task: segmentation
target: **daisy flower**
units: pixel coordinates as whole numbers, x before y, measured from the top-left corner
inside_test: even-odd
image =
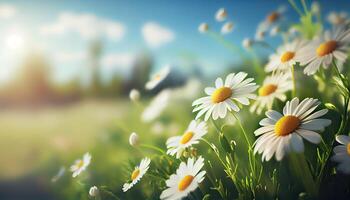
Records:
[[[187,148],[195,144],[199,143],[199,139],[203,137],[207,132],[207,127],[205,122],[202,122],[198,123],[194,120],[192,120],[187,129],[182,136],[175,136],[168,139],[166,143],[168,149],[167,153],[170,155],[176,155],[177,158],[180,158],[183,151]]]
[[[147,90],[151,90],[155,88],[157,86],[167,77],[170,72],[170,66],[168,65],[164,67],[161,70],[154,74],[150,80],[146,83],[145,87]]]
[[[221,33],[223,34],[227,34],[232,32],[234,24],[231,22],[227,22],[222,26]]]
[[[242,40],[242,45],[245,49],[249,49],[253,46],[254,42],[255,41],[249,38],[244,38],[243,42]]]
[[[284,13],[286,9],[284,6],[282,6],[277,9],[277,10],[270,13],[266,16],[265,20],[260,23],[256,31],[256,35],[255,39],[260,40],[262,40],[267,31],[274,25],[278,24],[282,18]]]
[[[198,31],[201,33],[206,33],[209,29],[209,25],[206,23],[201,23],[198,28]]]
[[[222,8],[218,10],[215,16],[215,19],[220,22],[225,20],[227,17],[227,11],[223,8]]]
[[[193,102],[192,106],[196,106],[194,107],[193,112],[199,111],[195,119],[201,118],[200,117],[205,114],[205,121],[207,121],[211,115],[214,120],[225,117],[228,111],[232,111],[238,112],[240,109],[237,103],[240,103],[244,105],[249,105],[249,99],[255,99],[256,95],[252,93],[260,86],[255,85],[257,84],[251,81],[255,80],[252,78],[245,79],[248,73],[240,72],[236,74],[234,73],[229,74],[226,78],[224,83],[222,78],[217,78],[215,82],[215,87],[209,87],[205,88],[205,92],[208,96],[198,99]]]
[[[171,94],[171,91],[168,89],[164,89],[166,90],[161,91],[150,103],[148,107],[146,107],[141,116],[142,121],[146,122],[150,122],[160,116],[163,111],[167,106],[168,105]]]
[[[71,171],[73,172],[72,177],[76,177],[87,168],[91,161],[91,155],[89,153],[85,153],[83,157],[83,159],[79,159],[75,161],[75,162],[70,168]]]
[[[336,141],[342,145],[335,146],[333,150],[335,154],[332,158],[332,160],[339,163],[339,164],[336,169],[346,174],[350,174],[350,137],[346,135],[339,135],[336,137]]]
[[[328,16],[327,17],[328,22],[334,26],[345,25],[349,23],[349,21],[347,17],[347,13],[345,12],[330,12]]]
[[[283,114],[273,110],[265,112],[267,117],[260,121],[261,128],[257,129],[254,133],[256,136],[260,136],[254,144],[254,153],[262,153],[262,160],[270,160],[275,153],[276,160],[280,161],[284,156],[287,153],[291,151],[300,152],[304,152],[304,147],[303,138],[314,144],[318,144],[321,140],[321,136],[316,131],[323,131],[325,127],[331,124],[331,120],[318,118],[326,114],[329,110],[324,109],[314,112],[320,103],[317,99],[307,98],[300,102],[298,98],[295,98],[287,102],[283,109]]]
[[[125,183],[122,188],[123,192],[125,192],[127,191],[135,185],[144,175],[147,171],[148,171],[151,160],[150,159],[146,157],[147,158],[142,159],[139,166],[136,166],[134,170],[131,174],[131,182]]]
[[[176,172],[176,174],[172,174],[166,182],[166,186],[169,187],[163,191],[160,196],[160,199],[165,200],[179,200],[187,196],[190,192],[194,191],[203,180],[204,180],[206,172],[201,170],[204,165],[204,159],[201,157],[199,157],[196,162],[193,158],[188,159],[187,163],[182,162]]]
[[[348,57],[347,53],[349,49],[350,37],[350,29],[346,30],[341,28],[339,28],[332,31],[327,31],[322,35],[314,40],[298,51],[298,54],[295,59],[300,62],[301,65],[307,65],[304,70],[304,73],[308,75],[313,75],[322,65],[326,70],[331,64],[333,59],[335,59],[339,68],[341,67]]]
[[[272,107],[273,102],[275,98],[282,100],[280,101],[285,101],[286,97],[285,93],[293,88],[293,84],[291,78],[290,73],[277,73],[279,74],[274,74],[265,78],[263,85],[259,88],[258,93],[259,94],[256,100],[252,105],[250,109],[251,113],[252,112],[256,111],[259,115],[263,109],[266,108],[271,109]]]
[[[269,58],[269,61],[265,68],[266,73],[267,72],[271,72],[277,70],[285,71],[290,69],[292,66],[296,64],[296,60],[295,59],[298,53],[298,50],[304,46],[305,46],[306,42],[301,40],[294,40],[293,42],[285,44],[286,45],[281,46],[277,49],[276,53],[271,55]]]

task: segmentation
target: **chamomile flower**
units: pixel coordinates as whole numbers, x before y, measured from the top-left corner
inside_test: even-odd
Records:
[[[151,90],[158,86],[168,75],[170,72],[170,66],[168,65],[164,67],[161,70],[154,74],[150,80],[146,83],[145,87],[147,90]]]
[[[76,160],[74,164],[70,167],[70,170],[73,172],[72,177],[76,177],[87,168],[91,161],[91,155],[89,153],[85,153],[82,159],[80,159]]]
[[[124,184],[122,189],[124,193],[125,192],[127,191],[131,188],[144,176],[147,171],[148,171],[151,160],[150,159],[146,157],[147,158],[142,159],[138,167],[137,165],[134,170],[131,174],[131,181]]]
[[[242,45],[246,50],[247,48],[247,50],[251,48],[254,43],[254,40],[253,40],[249,38],[244,38],[243,42],[242,40]]]
[[[166,186],[169,187],[163,191],[160,196],[160,199],[165,200],[179,200],[187,196],[198,187],[200,183],[204,180],[206,172],[201,170],[204,165],[204,159],[200,156],[196,161],[192,158],[188,159],[187,163],[182,162],[174,175],[173,173],[166,182]]]
[[[347,30],[340,28],[331,31],[327,31],[322,35],[306,45],[305,47],[301,48],[295,58],[302,65],[307,65],[304,70],[304,74],[310,75],[315,74],[322,65],[326,70],[330,66],[333,60],[337,61],[337,66],[341,69],[342,65],[346,60],[348,56],[347,53],[349,49],[350,39],[350,31],[348,28]]]
[[[332,158],[332,160],[338,163],[337,170],[338,170],[346,174],[350,174],[350,137],[346,135],[339,135],[336,137],[336,141],[342,145],[335,146],[333,150],[335,154]]]
[[[141,116],[142,121],[146,122],[150,122],[157,118],[163,111],[167,106],[168,105],[171,94],[171,91],[168,89],[164,89],[166,90],[161,91],[150,103],[148,107],[146,107]]]
[[[283,17],[283,13],[284,13],[286,9],[284,6],[280,6],[277,10],[270,13],[267,16],[261,23],[259,23],[256,33],[255,39],[260,40],[262,40],[263,39],[265,35],[273,25],[275,25],[279,24],[279,23]]]
[[[259,137],[254,144],[254,153],[262,153],[262,160],[270,160],[275,153],[276,160],[280,161],[284,156],[287,153],[291,151],[300,152],[304,152],[304,147],[303,138],[314,144],[318,144],[321,140],[321,136],[316,131],[323,131],[325,127],[331,124],[331,120],[318,118],[326,114],[329,110],[324,109],[314,112],[320,103],[317,99],[307,98],[300,102],[298,98],[295,98],[287,102],[283,109],[283,114],[273,110],[267,111],[266,114],[267,118],[262,119],[259,124],[263,126],[255,131],[254,134]]]
[[[205,88],[205,92],[208,96],[198,99],[193,102],[192,106],[196,106],[194,107],[193,112],[199,111],[195,119],[201,118],[200,117],[205,114],[205,121],[207,121],[211,115],[214,120],[225,117],[228,111],[233,111],[238,112],[240,109],[237,103],[245,105],[249,105],[249,99],[255,99],[256,95],[252,93],[259,87],[255,84],[257,83],[251,82],[255,79],[251,78],[244,79],[247,77],[247,73],[241,72],[236,74],[234,73],[229,74],[226,78],[224,83],[222,78],[217,78],[215,82],[215,87],[209,87]]]
[[[198,28],[198,30],[200,33],[204,33],[208,32],[209,28],[209,25],[206,23],[201,23]]]
[[[256,100],[252,105],[250,109],[251,113],[252,112],[256,111],[259,115],[263,109],[266,108],[271,109],[272,107],[273,102],[275,98],[282,100],[280,101],[285,101],[286,97],[285,93],[290,90],[292,89],[293,85],[291,78],[290,73],[278,73],[267,77],[265,79],[262,86],[259,88],[258,93],[259,94]]]
[[[220,22],[225,20],[227,17],[227,12],[225,8],[220,8],[217,12],[215,16],[215,19]]]
[[[327,17],[328,22],[334,26],[340,26],[348,24],[350,22],[348,18],[347,17],[347,13],[345,12],[330,12],[328,16]]]
[[[232,22],[227,22],[222,26],[221,31],[222,34],[227,34],[232,32],[234,25]]]
[[[269,61],[265,68],[266,73],[267,72],[271,72],[276,70],[283,71],[289,70],[292,66],[296,64],[296,59],[295,59],[298,53],[298,50],[304,46],[305,46],[306,42],[301,40],[294,40],[293,42],[289,43],[286,44],[278,48],[276,53],[271,55],[269,58]]]
[[[199,143],[199,139],[203,137],[207,132],[207,127],[205,122],[200,122],[198,123],[194,120],[192,120],[187,129],[182,136],[175,136],[168,139],[166,143],[168,149],[167,153],[170,155],[176,155],[177,158],[180,158],[183,151],[187,148],[195,144]]]

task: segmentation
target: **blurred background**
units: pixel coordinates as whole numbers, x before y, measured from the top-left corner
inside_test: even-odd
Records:
[[[160,0],[148,1],[130,0],[126,1],[112,0],[49,1],[39,0],[0,0],[0,199],[78,199],[66,188],[70,181],[63,179],[59,185],[56,179],[59,172],[68,174],[65,179],[70,179],[69,166],[86,152],[90,152],[92,156],[91,170],[95,177],[110,176],[108,183],[102,178],[95,178],[95,182],[115,186],[114,190],[120,192],[122,169],[123,164],[139,154],[129,150],[128,138],[130,133],[135,131],[143,137],[143,141],[157,143],[164,148],[164,141],[170,135],[181,134],[193,117],[191,113],[191,102],[203,94],[202,88],[212,82],[214,78],[229,71],[244,70],[253,74],[258,72],[246,67],[250,62],[224,46],[216,39],[198,32],[198,25],[203,22],[209,23],[212,31],[220,32],[221,24],[215,21],[215,14],[218,9],[224,7],[229,12],[228,19],[234,23],[234,31],[221,37],[240,47],[244,38],[254,37],[257,25],[265,18],[267,14],[281,6],[287,6],[284,18],[291,22],[298,22],[298,16],[289,6],[287,1],[237,1],[233,0],[221,1],[168,1]],[[160,119],[143,122],[140,116],[144,108],[154,96],[165,87],[171,88],[170,104]],[[146,91],[144,85],[154,73],[166,65],[171,66],[171,71],[164,81],[153,90]],[[350,7],[348,0],[327,1],[320,1],[324,20],[330,11],[348,11]],[[134,88],[140,90],[142,100],[135,104],[129,100],[129,91]],[[271,52],[264,48],[257,48],[256,53],[263,63]],[[283,39],[271,37],[267,39],[270,45],[276,47]]]

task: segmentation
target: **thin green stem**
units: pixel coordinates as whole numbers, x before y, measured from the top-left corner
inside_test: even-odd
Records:
[[[291,68],[291,72],[293,84],[292,96],[295,97],[296,97],[296,87],[295,72],[295,65],[292,65]]]
[[[211,118],[211,120],[214,126],[219,133],[221,133],[222,132],[220,128],[217,124],[213,118]]]
[[[307,6],[305,0],[301,0],[302,4],[305,14],[309,13],[308,12]]]
[[[249,149],[252,149],[252,146],[247,134],[242,124],[240,119],[232,112],[233,117],[234,116],[238,123],[244,135],[246,141],[249,147]]]
[[[297,13],[301,16],[303,16],[303,14],[299,8],[297,7],[295,2],[293,1],[295,0],[288,0],[291,5]]]
[[[215,32],[211,31],[209,31],[208,34],[210,36],[216,40],[217,41],[224,45],[226,48],[230,50],[234,53],[238,53],[241,57],[241,58],[246,59],[246,57],[244,53],[241,48],[228,41],[221,35]]]

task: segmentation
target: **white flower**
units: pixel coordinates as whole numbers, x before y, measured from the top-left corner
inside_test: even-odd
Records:
[[[122,189],[124,193],[125,192],[127,191],[136,184],[144,175],[147,171],[148,171],[151,160],[150,159],[146,157],[147,158],[142,159],[139,166],[136,166],[134,170],[131,174],[131,181],[127,183],[124,184]]]
[[[199,139],[201,139],[207,132],[207,127],[205,122],[202,122],[198,123],[194,120],[192,120],[187,129],[182,136],[175,136],[168,139],[166,143],[168,149],[167,154],[171,155],[175,155],[176,153],[176,157],[179,158],[181,157],[183,151],[187,148],[195,144],[199,143]]]
[[[227,17],[227,13],[225,9],[224,8],[220,8],[217,12],[215,16],[216,20],[220,22],[225,20]]]
[[[170,66],[168,65],[167,65],[161,69],[161,70],[154,74],[150,80],[146,83],[145,87],[147,90],[151,90],[155,88],[157,86],[167,77],[170,72]]]
[[[265,79],[262,86],[259,88],[258,93],[259,95],[256,100],[252,105],[250,109],[251,113],[252,112],[256,111],[259,115],[263,109],[266,108],[271,109],[272,107],[273,102],[275,98],[282,100],[280,101],[285,101],[286,97],[285,93],[290,90],[292,89],[293,85],[290,73],[279,73],[266,77]]]
[[[204,180],[206,172],[201,170],[204,165],[204,159],[201,157],[199,157],[196,162],[193,158],[188,159],[187,163],[182,162],[176,172],[176,174],[172,174],[166,182],[166,186],[169,187],[163,191],[160,196],[160,199],[165,200],[180,200],[188,195],[198,187],[200,183]]]
[[[347,13],[345,12],[330,12],[328,16],[327,17],[328,22],[334,26],[345,25],[348,23],[349,23],[349,21],[347,17]]]
[[[209,25],[206,23],[201,23],[198,28],[198,31],[201,33],[206,33],[209,29]]]
[[[313,1],[311,5],[311,11],[313,14],[317,14],[320,13],[320,9],[321,10],[319,2]]]
[[[256,31],[255,38],[256,40],[260,40],[264,39],[265,36],[269,29],[274,25],[279,24],[279,22],[280,22],[284,12],[285,12],[285,8],[286,7],[282,6],[277,9],[277,10],[270,13],[269,13],[265,19],[265,20],[260,23],[259,24]]]
[[[227,34],[232,32],[234,24],[231,22],[227,22],[222,26],[221,31],[222,34]]]
[[[73,172],[72,177],[76,177],[87,168],[91,161],[91,155],[89,153],[85,153],[83,157],[83,159],[79,159],[75,161],[75,162],[70,168],[71,171]]]
[[[254,43],[254,40],[253,40],[249,38],[244,38],[244,40],[242,42],[242,46],[246,49],[250,49]]]
[[[270,32],[270,36],[276,36],[281,30],[279,26],[275,26],[271,28]]]
[[[137,146],[139,143],[139,137],[134,131],[129,137],[129,144],[132,146]]]
[[[222,78],[217,78],[215,82],[215,87],[209,87],[205,88],[205,92],[208,96],[198,99],[193,102],[192,106],[196,106],[194,107],[193,112],[199,111],[195,119],[201,118],[200,117],[205,114],[205,121],[207,121],[211,115],[214,120],[225,117],[228,111],[232,111],[238,112],[240,109],[237,104],[238,103],[245,105],[249,105],[249,99],[255,99],[256,95],[252,93],[259,87],[253,82],[254,78],[249,78],[245,79],[248,73],[240,72],[236,74],[234,73],[229,74],[226,78],[224,83]]]
[[[292,66],[296,64],[296,59],[295,59],[299,53],[298,49],[299,50],[304,46],[305,46],[306,42],[301,40],[294,40],[293,42],[289,43],[286,44],[278,48],[276,53],[271,55],[269,58],[269,61],[265,68],[266,73],[267,72],[271,72],[277,70],[284,71],[289,70]]]
[[[158,117],[163,111],[167,106],[170,98],[171,92],[171,91],[167,89],[162,91],[151,101],[151,102],[149,106],[145,108],[145,109],[143,112],[141,117],[144,122],[148,122],[152,121]]]
[[[99,190],[96,186],[92,186],[89,191],[89,195],[92,197],[97,197],[99,194]]]
[[[350,174],[350,137],[346,135],[339,135],[336,137],[337,143],[338,141],[341,145],[336,146],[333,150],[335,154],[332,158],[332,160],[338,163],[339,163],[336,169],[346,174]]]
[[[129,94],[129,98],[133,101],[138,101],[140,98],[140,92],[136,89],[132,89]]]
[[[303,48],[301,48],[297,55],[295,59],[300,62],[301,65],[307,65],[304,70],[304,74],[311,75],[317,72],[322,65],[325,69],[329,67],[334,59],[335,59],[340,70],[343,64],[346,60],[348,56],[347,52],[348,52],[349,48],[350,38],[350,29],[345,30],[341,28],[338,28],[331,32],[327,30],[325,33],[308,44]]]
[[[318,144],[321,140],[321,136],[316,131],[323,131],[325,127],[331,124],[331,121],[327,119],[317,119],[326,114],[328,110],[324,109],[314,112],[320,103],[317,99],[307,98],[300,102],[298,98],[295,98],[287,102],[283,109],[283,115],[277,111],[271,110],[266,112],[267,117],[260,121],[261,128],[257,129],[254,133],[256,136],[260,136],[254,144],[254,153],[262,153],[262,160],[270,160],[275,153],[276,160],[280,161],[284,156],[287,153],[291,151],[300,152],[304,152],[304,147],[303,138],[314,144]]]
[[[260,41],[264,40],[264,39],[266,35],[266,31],[260,30],[261,31],[257,31],[255,35],[255,40]]]

